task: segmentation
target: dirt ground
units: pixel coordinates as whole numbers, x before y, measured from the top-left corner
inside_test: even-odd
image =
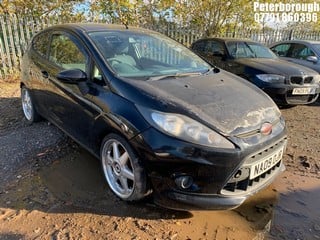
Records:
[[[129,204],[117,199],[108,188],[99,169],[99,162],[53,126],[44,121],[28,127],[24,120],[20,106],[19,87],[17,83],[0,83],[0,239],[12,240],[25,239],[48,239],[53,240],[76,239],[170,239],[209,239],[225,240],[238,239],[320,239],[320,102],[307,106],[299,106],[281,110],[287,122],[289,142],[284,159],[288,171],[280,175],[272,185],[251,198],[238,208],[231,211],[204,211],[180,212],[163,209],[154,205],[151,198],[139,203]]]

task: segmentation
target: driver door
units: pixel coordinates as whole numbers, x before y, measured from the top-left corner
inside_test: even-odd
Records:
[[[92,104],[90,94],[82,94],[80,90],[80,84],[87,84],[86,82],[78,83],[68,83],[58,80],[56,76],[61,71],[69,69],[79,69],[85,72],[89,75],[89,56],[82,46],[80,41],[74,36],[66,32],[57,32],[52,35],[49,52],[49,59],[50,65],[47,70],[48,78],[49,79],[47,88],[48,90],[46,100],[47,110],[52,121],[70,135],[84,145],[88,145],[90,140],[88,137],[95,117],[99,114]]]

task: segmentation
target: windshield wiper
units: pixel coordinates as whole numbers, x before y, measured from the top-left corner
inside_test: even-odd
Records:
[[[146,81],[154,81],[161,80],[169,78],[185,77],[192,76],[198,76],[204,74],[200,72],[190,72],[188,73],[182,73],[170,74],[157,76],[153,76],[149,77],[150,78]]]

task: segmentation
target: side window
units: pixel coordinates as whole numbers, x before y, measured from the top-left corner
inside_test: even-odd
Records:
[[[80,69],[84,71],[86,71],[86,65],[88,57],[85,56],[85,55],[69,37],[65,35],[60,34],[57,34],[53,35],[50,47],[49,60],[60,66],[64,69]]]
[[[282,57],[290,57],[286,55],[289,53],[288,52],[288,51],[290,48],[291,44],[281,44],[276,46],[275,46],[271,48],[272,51],[279,56]]]
[[[200,53],[204,52],[205,41],[204,43],[204,41],[200,41],[200,42],[195,43],[192,48],[193,50]]]
[[[33,39],[32,43],[32,47],[37,53],[43,57],[46,57],[47,55],[48,48],[50,39],[50,32],[45,32],[43,33],[38,35]]]
[[[306,46],[302,44],[294,44],[294,46],[291,52],[290,58],[291,57],[298,59],[302,59],[304,60],[309,56],[315,56],[314,52],[309,48]]]
[[[206,41],[204,47],[204,49],[203,49],[205,53],[212,53],[212,41]]]
[[[213,41],[211,43],[211,48],[212,48],[211,52],[215,55],[217,56],[220,55],[225,55],[224,47],[222,43],[221,42]]]

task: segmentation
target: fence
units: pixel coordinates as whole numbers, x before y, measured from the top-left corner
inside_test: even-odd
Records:
[[[20,62],[23,54],[33,34],[42,29],[48,26],[62,22],[54,18],[50,18],[36,19],[29,17],[20,18],[14,15],[6,16],[0,15],[0,56],[1,60],[0,65],[0,79],[13,74],[19,72],[20,66]]]
[[[0,65],[0,79],[19,72],[21,58],[33,34],[44,28],[58,23],[62,23],[80,21],[72,18],[64,19],[55,17],[47,18],[36,18],[28,17],[20,18],[14,15],[8,16],[0,15],[0,56],[1,60]],[[295,39],[299,39],[320,40],[320,32],[319,32],[284,30],[259,30],[237,29],[233,31],[229,31],[218,36],[226,37],[247,38],[266,44],[269,44],[277,41]],[[200,38],[203,37],[203,31],[200,29],[195,29],[183,27],[173,24],[146,26],[146,27],[162,33],[172,38],[189,47],[191,43]]]

